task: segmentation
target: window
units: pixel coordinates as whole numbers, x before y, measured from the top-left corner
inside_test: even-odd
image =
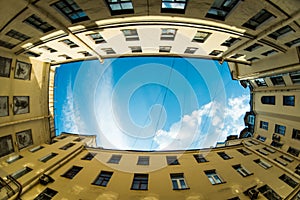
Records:
[[[186,5],[188,0],[162,0],[161,11],[163,13],[176,13],[183,14],[185,13]]]
[[[167,156],[166,158],[167,160],[167,164],[170,165],[180,165],[178,161],[176,156]]]
[[[38,57],[41,55],[39,53],[31,52],[33,51],[28,51],[24,53],[26,55],[30,57]]]
[[[256,83],[258,87],[262,87],[267,86],[266,82],[265,82],[264,78],[258,78],[260,79],[255,79],[255,83]]]
[[[300,175],[300,163],[295,169],[295,173],[299,175]]]
[[[197,154],[193,155],[195,159],[198,163],[208,162],[202,154]]]
[[[248,59],[247,60],[247,61],[252,62],[259,60],[259,58],[257,57],[252,57]]]
[[[298,38],[289,42],[285,43],[286,46],[291,47],[298,46],[300,43],[300,38]]]
[[[269,154],[265,151],[261,149],[257,149],[256,151],[266,156],[267,155]]]
[[[263,149],[271,153],[275,153],[277,151],[275,150],[274,150],[268,147],[263,147]]]
[[[6,135],[8,136],[4,136],[0,137],[0,146],[1,144],[0,153],[0,157],[7,155],[13,152],[14,152],[13,141],[12,136],[10,135]]]
[[[238,197],[235,197],[231,198],[226,200],[240,200],[240,198]]]
[[[67,45],[71,48],[74,48],[79,47],[79,46],[70,40],[69,39],[66,39],[59,41],[62,42]]]
[[[69,59],[73,59],[71,57],[65,54],[61,55],[58,55],[58,57],[62,57],[66,59],[66,60]]]
[[[264,9],[263,9],[260,11],[246,22],[246,23],[243,24],[243,26],[250,29],[255,30],[262,24],[268,20],[273,17],[275,17],[275,16],[266,10]]]
[[[297,158],[299,156],[300,150],[297,149],[292,147],[288,147],[290,148],[286,151],[292,155],[296,156]]]
[[[257,159],[253,161],[265,169],[268,169],[272,167],[272,165],[263,160],[259,159]]]
[[[175,174],[170,174],[171,179],[173,188],[173,190],[180,190],[189,189],[186,183],[184,178],[184,174],[182,173],[173,173]]]
[[[23,21],[24,22],[43,32],[44,33],[46,33],[55,29],[55,28],[46,22],[44,21],[34,14],[32,15]]]
[[[134,174],[134,177],[133,182],[131,188],[133,190],[147,190],[148,188],[148,174]]]
[[[278,178],[283,181],[291,187],[294,188],[299,184],[291,178],[285,174],[282,175]]]
[[[142,51],[142,50],[141,46],[131,46],[128,48],[130,48],[132,53],[141,53]]]
[[[107,53],[105,54],[116,54],[116,52],[111,48],[102,48],[101,50],[105,52]]]
[[[261,99],[262,104],[276,105],[275,104],[275,96],[262,96]]]
[[[218,152],[218,155],[221,157],[225,160],[231,159],[233,157],[231,157],[224,152]]]
[[[224,52],[219,50],[218,50],[214,50],[208,55],[217,56],[222,53]]]
[[[300,140],[300,130],[297,129],[293,129],[292,138],[295,139]]]
[[[82,54],[85,58],[86,57],[92,56],[92,54],[86,51],[80,51],[76,53]]]
[[[73,23],[81,22],[82,21],[89,20],[89,18],[83,10],[72,0],[61,0],[51,5],[52,6],[54,7],[68,19]]]
[[[232,56],[229,58],[233,58],[236,59],[245,55],[242,54],[236,54]]]
[[[239,164],[237,165],[233,165],[232,167],[240,174],[244,177],[246,177],[251,175],[254,174],[250,172],[245,168]]]
[[[215,19],[222,20],[224,21],[226,17],[230,12],[237,4],[240,1],[238,0],[215,0],[212,6],[209,10],[207,14],[206,13],[206,17]]]
[[[164,29],[160,29],[162,30],[160,39],[163,40],[174,40],[175,38],[175,34],[176,36],[177,29],[170,29],[162,28]]]
[[[96,155],[96,153],[89,153],[82,158],[80,159],[83,160],[92,160]]]
[[[212,185],[221,184],[221,183],[225,183],[221,178],[216,172],[215,170],[206,170],[208,171],[204,171],[204,172],[208,178]]]
[[[32,169],[28,167],[25,167],[20,170],[10,175],[14,178],[17,179],[23,176],[31,171],[32,171]]]
[[[275,124],[275,133],[282,134],[280,135],[285,135],[285,133],[286,127],[282,125]]]
[[[111,12],[111,15],[126,14],[130,14],[134,13],[133,5],[131,0],[106,0],[106,2]]]
[[[278,141],[273,140],[271,143],[271,146],[273,146],[277,148],[280,148],[284,145],[283,144],[278,142]]]
[[[48,188],[46,188],[43,192],[38,195],[34,200],[49,200],[53,198],[51,197],[54,197],[58,192],[52,189]]]
[[[38,48],[43,49],[49,51],[51,53],[57,52],[58,51],[50,47],[46,46],[42,46]]]
[[[293,30],[289,25],[287,25],[283,27],[268,35],[270,37],[276,40],[281,36],[282,36],[290,32],[295,32],[294,28]]]
[[[289,162],[293,162],[293,159],[287,156],[283,155],[281,155],[280,158],[284,160]]]
[[[66,150],[75,145],[75,143],[69,143],[60,148],[62,150]]]
[[[191,47],[187,47],[184,53],[189,54],[194,54],[198,49],[199,48]]]
[[[285,166],[289,165],[285,162],[277,158],[273,159],[278,163],[284,166]]]
[[[289,73],[291,79],[294,85],[295,84],[300,84],[300,71],[295,71],[297,72],[293,72]]]
[[[159,52],[162,52],[169,53],[171,49],[171,46],[159,46]]]
[[[113,174],[113,172],[103,171],[101,171],[99,175],[97,177],[92,184],[95,185],[102,186],[106,187],[111,178]]]
[[[11,67],[12,59],[3,57],[0,56],[0,77],[5,77],[9,78],[10,76]],[[0,116],[3,116],[3,112],[1,115],[0,113]],[[3,108],[5,107],[3,104]],[[8,105],[8,102],[7,103]],[[7,114],[8,116],[8,113]]]
[[[259,140],[263,142],[265,142],[266,138],[266,137],[258,135],[257,138]]]
[[[259,188],[258,187],[258,191],[264,195],[268,200],[280,200],[282,199],[272,188],[267,185],[265,185],[263,186]]]
[[[276,85],[280,86],[281,85],[285,85],[285,83],[282,76],[272,76],[274,77],[270,77],[271,82],[272,80],[273,85],[275,85],[276,87]]]
[[[199,31],[198,30],[194,37],[192,41],[193,42],[204,43],[208,38],[211,34],[211,33]]]
[[[264,56],[268,56],[278,53],[278,51],[273,49],[268,51],[267,51],[261,54],[262,55]]]
[[[123,32],[123,33],[125,37],[126,41],[138,41],[139,39],[139,37],[136,29],[126,29],[121,31]]]
[[[263,129],[268,130],[268,122],[264,121],[260,121],[260,128]]]
[[[283,105],[290,106],[295,106],[295,96],[283,96]]]
[[[100,33],[92,33],[94,34],[90,34],[86,35],[88,36],[96,43],[94,44],[105,43],[106,42]]]
[[[11,49],[15,47],[17,45],[1,40],[0,41],[0,46],[4,47],[8,49]]]
[[[251,52],[256,50],[262,47],[263,45],[256,43],[250,46],[243,50]]]
[[[249,152],[244,150],[245,149],[238,149],[236,150],[245,156],[252,154],[250,153]]]
[[[231,37],[230,38],[226,40],[226,41],[221,44],[221,46],[223,46],[230,47],[242,39]]]
[[[120,155],[112,155],[108,162],[108,163],[119,164],[120,161],[122,156]]]
[[[26,41],[26,40],[30,39],[30,37],[24,34],[12,29],[11,31],[10,29],[10,31],[6,33],[6,35],[18,40],[22,41]]]
[[[60,176],[67,178],[72,179],[81,171],[83,167],[77,166],[72,166],[72,168],[71,168],[66,172],[62,175]]]
[[[138,159],[137,165],[149,165],[149,156],[139,156]]]
[[[58,155],[57,153],[51,153],[39,159],[39,161],[44,162],[44,163]]]
[[[18,160],[23,158],[23,156],[19,155],[14,155],[16,156],[11,156],[6,160],[7,164],[8,162],[9,164],[14,162]]]

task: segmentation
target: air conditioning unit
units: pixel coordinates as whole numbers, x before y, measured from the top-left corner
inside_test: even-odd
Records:
[[[249,196],[251,200],[256,199],[258,198],[258,194],[259,192],[255,189],[250,189],[248,192],[248,196]]]

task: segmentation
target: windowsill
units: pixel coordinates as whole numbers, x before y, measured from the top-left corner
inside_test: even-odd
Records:
[[[221,183],[211,184],[214,185],[218,185],[225,184],[227,182],[225,181]]]
[[[176,189],[172,189],[176,191],[185,190],[189,190],[191,188],[187,187],[189,188],[185,188],[179,189],[180,188]]]

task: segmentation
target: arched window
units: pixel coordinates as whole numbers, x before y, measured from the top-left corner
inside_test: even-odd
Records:
[[[275,96],[264,96],[261,98],[261,102],[264,104],[276,105],[275,104]]]

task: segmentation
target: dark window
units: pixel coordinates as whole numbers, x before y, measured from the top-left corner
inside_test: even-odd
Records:
[[[111,15],[126,14],[130,14],[134,13],[133,5],[131,0],[106,0],[106,2],[111,12]]]
[[[162,0],[161,11],[163,13],[176,13],[183,14],[185,13],[186,5],[188,0]]]
[[[292,138],[295,139],[300,140],[300,130],[297,129],[293,129]]]
[[[275,16],[266,10],[264,9],[263,9],[260,11],[246,22],[246,23],[243,24],[244,27],[254,30],[256,30],[257,27],[258,29],[258,27],[269,19],[273,17],[275,17]]]
[[[40,54],[30,51],[28,51],[24,53],[26,55],[30,57],[39,57],[40,55]]]
[[[138,41],[139,39],[139,37],[136,29],[126,29],[121,31],[123,32],[123,33],[125,37],[126,41]]]
[[[90,37],[92,37],[90,38],[94,40],[96,44],[103,43],[105,43],[106,42],[100,33],[95,33],[91,34],[86,35]]]
[[[267,85],[264,79],[262,78],[258,78],[260,79],[255,79],[255,83],[256,83],[258,87],[262,87],[267,86]]]
[[[211,34],[211,33],[201,31],[197,31],[197,32],[194,37],[192,41],[193,42],[195,42],[204,43],[208,38]]]
[[[134,177],[131,188],[133,190],[147,190],[148,188],[148,174],[134,174]]]
[[[221,44],[221,46],[231,47],[231,46],[241,40],[242,39],[236,38],[230,37],[230,38],[226,40],[226,41]]]
[[[160,30],[163,32],[161,32],[161,36],[160,39],[163,40],[174,40],[176,35],[177,29],[164,28]]]
[[[2,40],[0,40],[0,46],[10,49],[14,48],[16,45],[17,44],[13,44]]]
[[[293,162],[293,159],[287,156],[283,155],[281,155],[280,158],[284,160],[289,162]]]
[[[231,157],[224,152],[218,152],[218,155],[221,157],[225,160],[231,159],[233,157]]]
[[[13,152],[14,152],[13,141],[12,136],[10,135],[6,135],[8,136],[4,136],[0,137],[0,142],[1,146],[0,151],[0,157],[7,155]]]
[[[166,158],[167,160],[167,164],[170,165],[180,165],[178,161],[176,156],[167,156]]]
[[[217,56],[222,53],[224,52],[219,50],[218,50],[214,50],[208,55]]]
[[[249,152],[244,150],[245,149],[238,149],[236,150],[245,156],[252,154],[250,153]]]
[[[65,54],[61,55],[58,55],[58,57],[62,57],[66,59],[66,60],[69,59],[73,59],[71,57]]]
[[[291,178],[285,174],[282,175],[278,178],[283,181],[287,184],[293,188],[294,188],[299,184]]]
[[[286,46],[291,47],[298,46],[300,43],[300,38],[298,38],[289,42],[285,43]]]
[[[78,166],[74,166],[71,168],[66,172],[62,175],[60,176],[67,178],[72,179],[81,171],[83,167]]]
[[[269,200],[282,200],[282,199],[272,188],[267,185],[265,185],[263,186],[259,188],[258,187],[258,191],[264,195],[264,197],[265,197]]]
[[[285,135],[286,126],[275,124],[275,133],[282,134],[280,135]]]
[[[23,21],[24,22],[43,32],[44,33],[54,30],[55,28],[46,22],[44,21],[34,14],[32,15]]]
[[[62,150],[66,150],[75,145],[75,143],[69,143],[60,148]]]
[[[267,51],[261,54],[262,55],[264,56],[268,56],[278,53],[278,51],[273,49],[268,51]]]
[[[300,150],[297,149],[292,147],[288,147],[290,148],[286,151],[292,155],[296,156],[297,158],[299,156]]]
[[[62,42],[67,45],[71,48],[74,48],[79,47],[79,46],[70,40],[69,39],[66,39],[59,41]]]
[[[116,54],[116,52],[111,48],[102,48],[101,50],[105,52],[107,53],[105,54]]]
[[[277,148],[281,148],[283,145],[283,144],[273,140],[271,143],[271,146],[273,146]]]
[[[300,163],[295,169],[295,173],[299,175],[300,175]]]
[[[82,21],[89,20],[89,18],[83,10],[72,0],[61,0],[51,5],[52,6],[54,7],[67,18],[73,23],[81,22]]]
[[[53,198],[51,197],[54,197],[58,192],[52,189],[48,188],[46,188],[43,192],[38,195],[34,200],[49,200]]]
[[[256,151],[266,156],[267,155],[269,154],[265,151],[261,149],[257,149]]]
[[[259,128],[261,128],[267,130],[269,129],[269,122],[261,121],[260,120]]]
[[[252,62],[259,60],[259,58],[257,57],[252,57],[248,59],[247,60],[247,61]]]
[[[216,172],[216,170],[206,170],[208,171],[204,171],[204,172],[208,178],[211,183],[211,184],[215,185],[218,184],[225,183],[222,179]]]
[[[149,156],[139,156],[138,159],[137,165],[149,165]]]
[[[178,190],[189,189],[186,183],[184,178],[184,174],[182,173],[177,173],[175,174],[170,174],[170,177],[172,182],[173,190]]]
[[[42,46],[38,48],[43,49],[49,51],[51,53],[57,52],[58,51],[50,47],[46,46]]]
[[[250,46],[243,50],[251,52],[256,50],[262,47],[263,45],[256,43]]]
[[[14,162],[23,158],[23,156],[19,155],[14,155],[16,156],[11,156],[6,160],[7,164],[8,162],[9,164]]]
[[[58,155],[57,153],[51,153],[39,159],[39,161],[44,162],[44,163]]]
[[[285,85],[285,83],[282,76],[273,76],[275,77],[270,77],[271,82],[272,80],[273,85],[279,85],[277,86],[284,85]]]
[[[80,159],[83,160],[92,160],[96,155],[96,153],[89,153],[82,158]]]
[[[257,138],[259,140],[263,142],[265,142],[266,138],[266,137],[258,135]]]
[[[275,153],[277,151],[275,150],[274,150],[268,147],[263,147],[263,149],[271,153]]]
[[[230,57],[231,58],[237,59],[238,58],[245,55],[241,54],[238,54],[238,53]]]
[[[141,46],[129,46],[129,48],[130,48],[132,53],[142,53],[142,49]]]
[[[289,165],[285,162],[277,158],[273,159],[278,163],[284,166],[285,166]]]
[[[11,67],[12,59],[3,57],[0,56],[0,76],[3,77],[8,77],[9,79],[10,75]],[[3,116],[3,114],[0,114],[0,116]],[[3,109],[5,106],[6,105],[3,105]],[[8,113],[7,114],[8,116]]]
[[[187,47],[184,53],[190,54],[194,54],[198,49],[199,48],[193,47]]]
[[[11,31],[10,29],[10,31],[6,33],[6,35],[21,41],[24,41],[30,39],[30,37],[24,34],[12,29]]]
[[[268,35],[270,37],[276,40],[281,36],[282,36],[292,31],[295,32],[294,28],[293,30],[289,25],[287,25],[283,27]]]
[[[226,200],[240,200],[240,198],[238,197],[235,197],[231,198]]]
[[[272,140],[279,142],[280,142],[281,137],[277,134],[274,133],[272,136]]]
[[[295,106],[295,96],[283,96],[283,105],[290,106]]]
[[[197,154],[193,155],[195,159],[198,163],[201,163],[208,162],[206,158],[201,154]]]
[[[109,163],[119,164],[120,161],[122,156],[120,155],[112,155],[108,162]]]
[[[106,187],[111,178],[113,174],[113,172],[103,171],[101,171],[97,178],[96,178],[92,184],[95,185],[102,186]]]
[[[246,177],[251,175],[254,174],[250,172],[245,168],[239,164],[237,165],[233,165],[232,167],[240,174],[244,177]]]
[[[28,167],[25,167],[20,170],[10,175],[14,178],[17,179],[23,176],[31,171],[32,171],[32,169]]]
[[[261,99],[262,104],[276,105],[275,104],[275,96],[262,96]]]
[[[80,51],[76,53],[79,53],[86,57],[92,56],[92,54],[86,51]]]
[[[169,53],[171,49],[171,46],[159,46],[159,52],[162,52]]]
[[[272,165],[260,159],[257,159],[253,161],[265,169],[268,169],[272,167]]]
[[[300,84],[300,71],[295,71],[297,72],[293,72],[289,73],[291,79],[294,85],[295,84]]]
[[[240,0],[215,0],[212,6],[209,10],[207,14],[206,13],[206,17],[215,19],[222,20],[224,21],[226,17],[232,9],[236,6],[239,1]]]

